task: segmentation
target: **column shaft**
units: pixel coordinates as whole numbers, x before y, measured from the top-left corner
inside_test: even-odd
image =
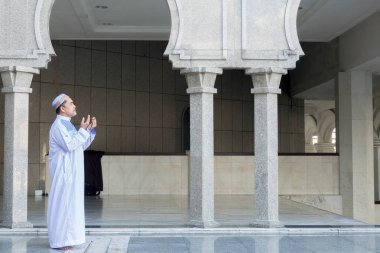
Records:
[[[356,219],[370,223],[374,223],[374,165],[373,136],[373,121],[372,88],[372,73],[361,71],[350,71],[352,72],[339,73],[338,83],[337,83],[339,131],[339,140],[340,192],[342,196],[343,211],[343,215]]]
[[[5,226],[11,227],[20,226],[19,222],[27,222],[27,193],[28,171],[28,106],[24,106],[29,103],[29,94],[25,93],[5,93],[5,106],[4,155],[4,218],[3,222]]]
[[[19,228],[32,227],[32,224],[27,222],[27,194],[28,172],[28,143],[29,93],[31,92],[30,85],[33,77],[33,73],[39,73],[34,69],[19,67],[1,68],[1,74],[4,85],[2,92],[5,93],[5,107],[4,140],[4,192],[3,215],[3,221],[1,225],[12,228]]]
[[[375,192],[375,201],[380,201],[380,139],[375,137],[374,140],[374,174]]]
[[[275,223],[278,222],[278,133],[277,98],[277,94],[268,94],[255,94],[255,106],[254,110],[255,116],[255,180],[256,208],[256,218],[258,222],[262,221],[266,221]]]
[[[217,91],[213,87],[215,82],[216,76],[221,70],[214,70],[214,72],[207,72],[191,69],[180,72],[186,75],[188,86],[187,92],[190,94],[190,174],[190,193],[189,191],[190,199],[190,225],[201,227],[214,227],[218,225],[214,220],[214,140],[213,107],[213,95]]]
[[[213,94],[207,93],[196,93],[190,95],[190,162],[191,166],[190,171],[190,217],[193,222],[200,221],[209,224],[214,222],[214,156],[213,127]]]
[[[281,80],[281,76],[287,72],[282,69],[269,68],[267,69],[250,69],[245,72],[252,76],[253,86],[252,93],[255,93],[254,102],[255,106],[254,110],[255,134],[255,183],[256,205],[256,219],[252,225],[258,227],[277,227],[281,226],[278,217],[278,109],[277,96],[280,92],[279,85]]]

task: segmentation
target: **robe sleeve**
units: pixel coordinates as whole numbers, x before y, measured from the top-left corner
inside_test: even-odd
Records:
[[[94,129],[90,130],[88,130],[86,131],[90,134],[90,138],[86,139],[88,140],[83,144],[83,149],[86,150],[90,145],[94,139],[96,135],[96,130]]]
[[[89,139],[90,135],[85,129],[81,128],[78,130],[76,134],[72,135],[71,135],[65,127],[61,125],[60,124],[58,128],[54,133],[54,138],[56,138],[58,146],[59,146],[66,152],[71,152],[84,145],[88,139]]]

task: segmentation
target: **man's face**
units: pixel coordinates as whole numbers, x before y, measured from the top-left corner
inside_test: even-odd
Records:
[[[76,108],[76,107],[73,101],[69,96],[66,100],[66,101],[61,107],[61,115],[68,117],[73,117],[77,115]]]

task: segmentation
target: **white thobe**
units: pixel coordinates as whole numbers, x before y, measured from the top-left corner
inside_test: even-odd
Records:
[[[49,240],[51,248],[59,248],[64,246],[77,245],[85,243],[85,227],[84,204],[84,156],[83,151],[88,148],[95,136],[95,130],[91,132],[82,128],[77,130],[70,121],[70,118],[58,115],[51,127],[49,137],[49,164],[51,179],[52,181],[49,196],[47,218]]]

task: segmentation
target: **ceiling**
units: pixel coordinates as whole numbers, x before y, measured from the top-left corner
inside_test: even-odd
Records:
[[[307,90],[299,93],[294,96],[296,98],[314,100],[335,100],[335,81],[336,80],[332,79],[324,83],[315,86],[310,89]]]
[[[50,24],[51,35],[52,39],[105,39],[110,40],[114,39],[131,40],[168,40],[170,31],[170,15],[166,0],[56,0],[52,12]],[[380,9],[380,0],[302,0],[298,16],[298,28],[299,36],[301,41],[329,41],[337,37]]]

